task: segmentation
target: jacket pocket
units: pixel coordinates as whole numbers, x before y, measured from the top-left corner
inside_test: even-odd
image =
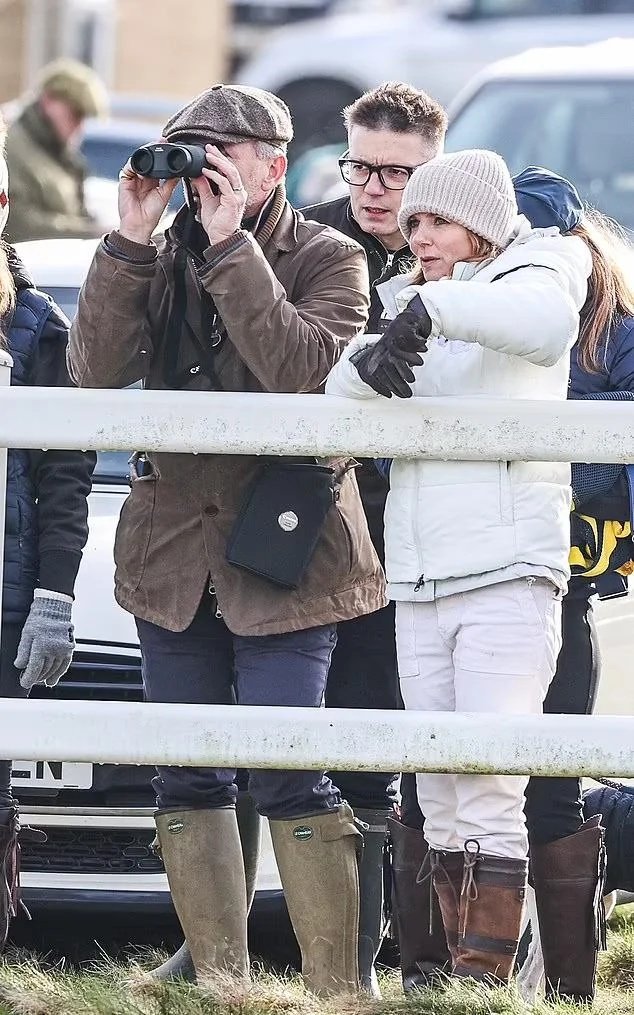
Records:
[[[114,551],[117,581],[133,592],[140,586],[144,573],[152,535],[156,498],[157,476],[152,474],[138,478],[133,481],[131,491],[123,506],[116,533]]]
[[[342,560],[344,566],[341,573],[348,575],[353,571],[360,558],[362,551],[359,529],[360,525],[365,524],[365,515],[361,506],[361,516],[359,512],[359,501],[352,508],[349,498],[349,476],[359,464],[355,458],[344,458],[331,463],[335,474],[336,488],[336,495],[334,509],[338,517],[340,529],[342,533],[342,544],[345,549]],[[351,510],[354,510],[354,517],[351,517]]]
[[[507,462],[499,462],[499,487],[500,509],[500,515],[502,523],[506,525],[512,525],[514,520],[512,489],[510,471],[511,469],[511,463]]]
[[[353,568],[355,559],[355,550],[352,530],[345,516],[336,503],[334,509],[337,514],[343,535],[343,545],[345,549],[343,557],[343,562],[345,565],[345,573],[350,574]]]
[[[420,676],[420,667],[416,644],[415,617],[414,604],[410,602],[398,602],[396,606],[396,620],[395,624],[398,674],[400,680],[416,677]]]

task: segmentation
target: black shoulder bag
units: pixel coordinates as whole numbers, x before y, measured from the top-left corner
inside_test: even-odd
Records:
[[[229,563],[287,589],[297,589],[312,557],[327,514],[339,496],[339,482],[332,468],[309,462],[286,461],[282,459],[265,463],[254,480],[235,522],[228,542],[227,559]]]

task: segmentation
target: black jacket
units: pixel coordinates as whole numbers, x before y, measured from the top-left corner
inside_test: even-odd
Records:
[[[398,274],[406,272],[412,260],[412,253],[406,244],[398,252],[389,252],[377,238],[363,231],[353,216],[349,198],[345,197],[332,201],[300,209],[304,217],[335,228],[360,243],[366,253],[370,280],[371,298],[370,313],[366,330],[371,333],[377,331],[383,307],[375,286]],[[373,461],[365,459],[357,471],[359,487],[372,539],[382,562],[384,558],[383,517],[388,488],[387,482],[378,473]]]
[[[83,549],[88,536],[87,503],[96,457],[94,452],[57,450],[37,451],[15,449],[9,452],[5,541],[5,564],[3,588],[3,616],[5,621],[21,624],[27,616],[35,586],[72,596]],[[35,289],[33,281],[13,250],[9,247],[9,264],[17,290],[16,304],[10,321],[3,324],[14,363],[11,380],[13,385],[30,385],[44,388],[72,386],[65,363],[69,323],[48,295]],[[45,414],[46,393],[42,391],[42,406]]]
[[[413,261],[413,255],[406,244],[396,252],[389,252],[377,238],[363,231],[353,217],[349,198],[345,197],[333,201],[302,208],[304,217],[332,227],[357,241],[365,249],[370,280],[371,296],[370,314],[366,330],[370,333],[376,333],[383,308],[381,301],[376,290],[377,285],[398,274],[406,272]]]

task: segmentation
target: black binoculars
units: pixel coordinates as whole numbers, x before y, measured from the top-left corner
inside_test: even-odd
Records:
[[[193,145],[163,142],[159,142],[141,146],[133,152],[130,161],[132,169],[138,174],[142,176],[160,179],[181,178],[194,178],[202,175],[202,169],[208,166],[204,145],[197,144]]]

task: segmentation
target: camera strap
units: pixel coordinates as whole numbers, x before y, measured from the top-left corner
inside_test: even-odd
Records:
[[[199,294],[201,338],[187,320],[187,297],[186,276],[189,255],[186,247],[176,244],[173,262],[173,290],[165,329],[164,358],[164,376],[169,387],[177,389],[186,387],[196,373],[202,371],[208,379],[213,390],[221,390],[215,367],[213,349],[219,335],[218,324],[218,314],[210,298],[202,290]],[[182,339],[185,334],[195,349],[199,362],[179,368],[178,360]],[[204,341],[209,335],[209,343]]]

